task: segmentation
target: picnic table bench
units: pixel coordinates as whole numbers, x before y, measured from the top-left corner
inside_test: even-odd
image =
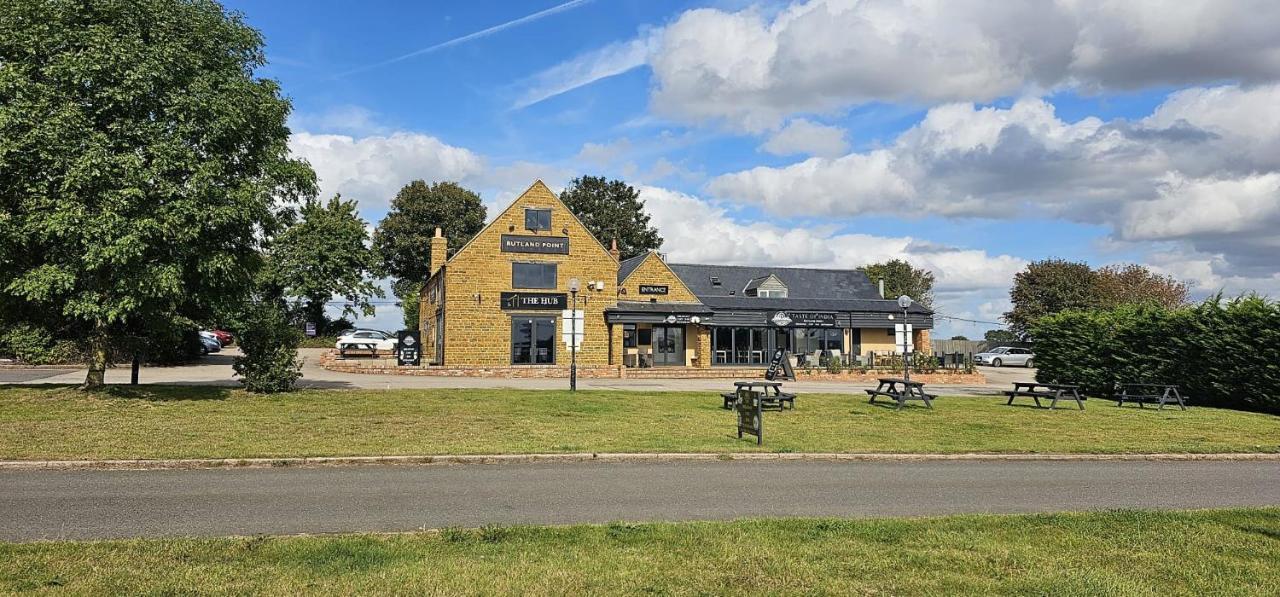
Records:
[[[1166,403],[1176,402],[1182,410],[1186,410],[1185,404],[1177,385],[1165,384],[1131,383],[1124,383],[1122,387],[1122,392],[1117,398],[1117,407],[1123,406],[1126,401],[1138,403],[1139,407],[1143,408],[1144,402],[1158,402],[1159,406],[1158,410],[1162,410]]]
[[[760,387],[762,408],[781,411],[785,408],[794,410],[795,393],[781,392],[781,383],[770,381],[739,381],[734,383],[736,391],[721,394],[724,401],[723,409],[731,409],[738,398],[737,391],[743,389],[751,390]]]
[[[875,390],[867,389],[866,393],[870,396],[869,403],[874,405],[876,397],[881,396],[890,398],[897,402],[896,410],[903,408],[908,400],[922,400],[928,408],[932,408],[931,401],[938,396],[924,392],[924,383],[897,378],[878,378],[879,385]]]
[[[1035,382],[1013,382],[1014,389],[1003,391],[1009,398],[1006,404],[1011,406],[1015,397],[1030,397],[1034,399],[1037,407],[1044,407],[1040,402],[1040,398],[1052,399],[1049,409],[1055,409],[1058,401],[1064,397],[1074,399],[1080,410],[1084,410],[1083,400],[1080,394],[1078,385],[1064,384],[1043,384]]]
[[[345,357],[353,354],[360,355],[367,354],[372,357],[376,357],[378,353],[376,341],[367,343],[349,343],[341,346],[338,351],[340,357]]]

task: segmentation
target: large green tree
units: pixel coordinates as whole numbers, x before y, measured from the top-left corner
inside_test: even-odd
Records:
[[[933,273],[925,269],[913,267],[910,263],[900,259],[894,259],[887,262],[872,264],[862,268],[874,285],[882,278],[885,282],[885,297],[891,299],[904,295],[910,296],[914,300],[927,308],[932,309],[934,294],[933,288],[935,280]]]
[[[301,299],[306,320],[321,326],[326,322],[325,306],[335,296],[344,297],[343,315],[356,314],[372,315],[375,310],[369,298],[383,296],[383,292],[372,279],[378,268],[376,253],[367,245],[368,235],[366,224],[358,215],[357,202],[336,196],[326,202],[309,199],[300,207],[301,219],[281,233],[269,252],[272,279],[283,291],[285,295]]]
[[[97,0],[91,1],[5,0],[0,8],[0,293],[53,321],[51,327],[84,340],[89,349],[87,387],[100,387],[116,341],[152,323],[202,320],[247,296],[260,263],[259,245],[277,231],[281,206],[313,191],[315,175],[305,162],[289,159],[286,120],[290,107],[274,81],[258,78],[254,71],[265,63],[261,34],[211,0]]]
[[[661,247],[663,240],[656,228],[650,227],[650,216],[644,211],[644,203],[634,188],[619,180],[608,180],[603,177],[583,176],[573,180],[561,193],[560,198],[596,238],[607,246],[615,239],[622,259],[628,258]]]
[[[1088,264],[1057,259],[1046,259],[1030,263],[1025,270],[1016,274],[1010,294],[1012,309],[1004,314],[1004,319],[1019,338],[1026,338],[1031,325],[1043,316],[1071,309],[1089,309],[1098,305],[1095,289],[1097,275]]]
[[[482,229],[487,218],[487,211],[478,194],[453,182],[439,182],[428,185],[424,180],[415,180],[404,186],[391,201],[390,210],[375,230],[373,245],[379,256],[384,273],[393,278],[393,289],[404,309],[406,328],[417,329],[418,292],[429,275],[430,244],[435,228],[439,227],[446,238],[448,251],[457,250]]]
[[[1172,277],[1154,272],[1144,266],[1136,264],[1106,266],[1096,270],[1095,293],[1098,304],[1103,308],[1112,308],[1128,304],[1152,304],[1169,309],[1177,308],[1188,304],[1189,290],[1187,284]]]

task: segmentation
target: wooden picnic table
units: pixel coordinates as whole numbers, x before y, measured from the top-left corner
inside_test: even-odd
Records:
[[[1014,389],[1003,393],[1009,397],[1006,405],[1012,405],[1014,398],[1022,396],[1034,398],[1037,407],[1044,407],[1040,402],[1040,398],[1052,399],[1049,409],[1055,409],[1058,401],[1064,397],[1074,399],[1081,411],[1085,409],[1078,385],[1068,384],[1046,384],[1035,382],[1013,382]]]
[[[891,398],[897,402],[896,410],[903,408],[908,400],[922,400],[928,408],[932,409],[931,401],[938,396],[924,392],[924,383],[900,378],[878,378],[879,386],[874,390],[869,389],[865,392],[870,396],[869,403],[874,404],[877,396],[883,396]]]
[[[356,354],[360,354],[364,351],[368,352],[369,356],[377,356],[377,342],[369,342],[367,343],[349,343],[344,345],[339,348],[339,356],[345,358],[350,352],[355,351]]]
[[[1117,407],[1123,406],[1126,401],[1138,403],[1139,407],[1143,408],[1144,402],[1158,402],[1159,406],[1158,410],[1162,410],[1166,403],[1176,402],[1182,410],[1186,410],[1185,404],[1177,385],[1168,384],[1126,383],[1122,385],[1122,392],[1117,398]]]
[[[754,390],[758,387],[761,394],[762,408],[771,408],[781,411],[786,407],[794,411],[795,393],[781,392],[782,383],[773,381],[739,381],[734,383],[735,389],[734,393],[721,393],[724,403],[723,409],[731,409],[733,404],[738,398],[737,393],[741,389]]]

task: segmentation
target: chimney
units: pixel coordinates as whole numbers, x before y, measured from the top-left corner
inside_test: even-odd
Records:
[[[611,240],[611,244],[609,252],[616,260],[620,260],[620,253],[617,245],[616,238]]]
[[[436,227],[434,235],[430,242],[429,255],[429,264],[430,262],[429,276],[435,274],[444,264],[447,258],[447,241],[443,235],[440,227]]]
[[[878,282],[879,295],[883,300],[885,297],[884,279],[880,278]]]

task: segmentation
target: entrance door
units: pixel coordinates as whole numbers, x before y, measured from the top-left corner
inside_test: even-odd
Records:
[[[684,327],[654,327],[652,337],[655,366],[683,366],[685,355]]]

